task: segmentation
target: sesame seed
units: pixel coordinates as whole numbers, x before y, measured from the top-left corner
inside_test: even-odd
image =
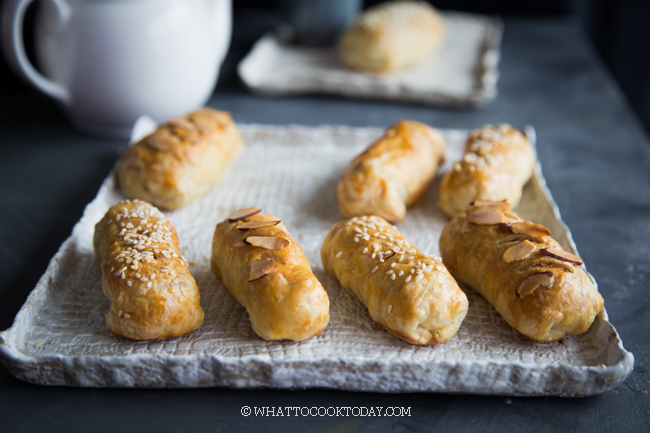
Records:
[[[411,268],[410,272],[412,275],[415,271],[415,269],[413,268]]]
[[[155,277],[155,273],[151,273],[149,277],[149,279],[154,279]]]
[[[123,316],[125,319],[130,319],[130,315],[128,313],[124,313]]]
[[[391,280],[395,280],[396,279],[396,275],[394,274],[391,275]]]
[[[371,256],[372,259],[375,259],[377,255],[376,253],[373,253]]]
[[[400,270],[399,274],[398,275],[398,276],[402,276],[404,274],[404,270]]]
[[[354,240],[354,242],[359,242],[359,237],[355,237]]]
[[[149,281],[146,286],[147,288],[151,288],[152,287],[152,283],[153,282]]]
[[[418,281],[424,278],[424,275],[422,274],[418,274],[415,279],[415,281]]]
[[[362,249],[362,254],[364,254],[368,252],[368,248],[366,247],[364,247],[363,251]]]
[[[391,268],[396,266],[396,262],[392,262],[391,264]]]
[[[410,275],[406,278],[405,282],[406,280],[407,283],[411,281],[412,277]]]
[[[388,309],[388,313],[390,313],[392,309],[392,305],[389,305]]]
[[[355,227],[354,230],[354,231],[360,234],[364,233],[363,232],[359,227]]]
[[[377,272],[378,266],[375,266],[371,272],[372,273],[374,273],[376,270]]]
[[[170,275],[175,275],[175,269],[174,271],[173,269],[169,271]]]
[[[146,277],[141,277],[143,278],[138,279],[143,282],[147,282],[148,281]]]
[[[386,240],[387,238],[386,236],[382,234],[382,235],[379,236],[380,239],[382,239]]]
[[[139,278],[137,279],[141,278],[141,275],[139,273],[136,273],[134,274],[135,278]]]
[[[402,261],[404,259],[404,255],[402,253],[399,257],[399,261]]]
[[[339,251],[336,255],[335,257],[337,258],[341,257],[342,253],[342,251]]]
[[[126,283],[129,288],[130,286],[131,288],[132,284],[131,280],[127,280]]]
[[[390,270],[386,272],[386,275],[390,275],[394,273],[393,270]]]

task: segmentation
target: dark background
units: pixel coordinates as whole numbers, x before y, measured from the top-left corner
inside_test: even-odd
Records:
[[[533,1],[511,0],[436,0],[431,2],[438,8],[511,16],[547,17],[552,18],[563,17],[577,21],[590,40],[601,59],[620,86],[646,131],[650,133],[650,25],[650,0],[555,0]],[[264,14],[280,14],[279,0],[233,0],[233,9],[235,26],[239,15],[255,9]],[[7,64],[3,55],[0,61],[0,95],[24,91],[28,86],[17,77]],[[31,35],[29,20],[38,5],[29,8],[25,36],[26,43],[30,53]],[[380,0],[364,0],[364,7],[383,2]],[[260,35],[269,30],[260,26],[259,31]]]
[[[650,318],[650,180],[650,142],[647,137],[648,119],[648,0],[626,1],[577,0],[573,1],[436,1],[437,6],[503,15],[505,23],[498,98],[480,110],[456,111],[389,102],[308,96],[272,99],[251,94],[238,80],[235,68],[258,37],[278,25],[280,13],[276,1],[233,0],[235,34],[210,106],[231,111],[236,121],[277,124],[384,126],[401,117],[449,128],[465,129],[483,124],[507,121],[516,125],[533,124],[536,128],[543,174],[581,253],[599,284],[610,319],[635,357],[634,370],[623,384],[603,394],[577,399],[546,397],[533,398],[426,393],[386,394],[317,389],[302,390],[178,389],[96,389],[31,385],[16,379],[0,366],[0,432],[233,432],[386,432],[429,431],[456,432],[648,432],[650,424],[650,347],[647,328]],[[126,142],[87,136],[73,129],[54,101],[21,83],[2,62],[0,72],[0,330],[8,328],[51,259],[99,188]],[[411,418],[245,418],[239,413],[242,406],[412,406]],[[629,97],[629,105],[609,78],[615,76]],[[645,134],[631,109],[633,105],[646,127]]]

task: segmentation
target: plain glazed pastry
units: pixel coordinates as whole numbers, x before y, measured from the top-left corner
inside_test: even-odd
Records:
[[[503,124],[495,126],[487,126],[472,131],[466,141],[464,155],[443,178],[440,188],[439,205],[449,218],[453,218],[457,213],[467,210],[471,203],[477,200],[496,201],[506,200],[513,208],[519,203],[523,188],[533,174],[536,157],[534,147],[522,133],[508,125]]]
[[[390,333],[414,344],[441,344],[455,335],[468,311],[468,299],[439,258],[419,252],[396,228],[380,217],[374,216],[364,216],[342,221],[336,224],[325,238],[321,250],[322,261],[327,272],[336,278],[344,288],[355,295],[367,308],[372,319]]]
[[[174,210],[205,194],[220,181],[231,161],[239,153],[243,143],[237,128],[229,113],[205,107],[194,112],[167,122],[159,126],[156,131],[141,140],[127,150],[120,159],[117,166],[117,175],[119,183],[124,193],[128,198],[145,200],[163,209]]]
[[[574,335],[586,332],[603,306],[603,299],[582,265],[580,258],[564,250],[550,235],[550,231],[544,226],[520,219],[506,202],[476,202],[468,211],[458,214],[443,229],[440,240],[440,250],[443,261],[456,280],[466,284],[487,299],[510,325],[526,337],[538,342],[550,342],[559,340],[568,335]]]
[[[352,69],[371,72],[390,72],[417,65],[433,55],[445,40],[445,29],[443,17],[429,3],[418,1],[391,1],[372,7],[362,13],[355,23],[342,35],[339,45],[340,56],[344,65]]]
[[[406,207],[417,201],[426,191],[444,157],[446,147],[444,138],[436,129],[415,121],[401,120],[388,128],[384,136],[355,158],[343,175],[338,187],[338,203],[341,211],[346,218],[364,215],[377,215],[391,222],[403,221],[406,214]]]
[[[199,290],[185,260],[180,253],[178,236],[169,219],[152,205],[139,200],[127,201],[113,205],[94,229],[94,249],[102,274],[102,290],[112,304],[106,318],[107,327],[113,334],[137,340],[164,339],[178,337],[189,333],[200,327],[205,316],[199,302],[200,296]]]
[[[259,208],[247,208],[236,212],[216,226],[212,244],[211,268],[216,277],[220,279],[229,291],[248,312],[253,330],[262,338],[268,340],[287,340],[302,341],[319,334],[324,330],[329,320],[329,299],[325,290],[313,273],[303,252],[279,219],[272,215],[262,215]]]

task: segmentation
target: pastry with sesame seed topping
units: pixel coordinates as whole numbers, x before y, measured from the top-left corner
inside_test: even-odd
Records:
[[[444,137],[433,127],[414,121],[401,120],[387,129],[384,136],[355,158],[343,175],[338,187],[338,202],[341,211],[346,218],[364,215],[377,215],[391,222],[404,221],[407,206],[413,204],[423,196],[435,175],[439,165],[443,160],[446,147]]]
[[[117,178],[124,193],[128,198],[145,200],[163,209],[174,210],[205,194],[221,180],[231,161],[241,150],[243,143],[235,123],[229,113],[204,107],[189,114],[169,121],[128,149],[117,163]]]
[[[346,30],[341,38],[339,49],[343,63],[349,68],[372,72],[390,72],[414,66],[432,57],[445,40],[445,27],[443,17],[429,4],[422,1],[391,1],[370,8],[360,15],[356,22]]]
[[[327,293],[313,272],[302,250],[279,219],[273,215],[261,214],[257,208],[250,208],[258,211],[254,213],[237,211],[216,226],[213,238],[210,264],[212,271],[225,287],[248,312],[253,330],[264,340],[285,340],[302,341],[322,333],[329,321],[329,299]]]
[[[565,251],[551,236],[551,231],[542,225],[522,220],[503,202],[480,201],[475,203],[468,211],[460,213],[443,228],[439,245],[443,261],[456,279],[475,290],[490,302],[507,323],[528,338],[538,342],[553,342],[570,335],[580,334],[588,330],[596,316],[603,307],[603,300],[590,276],[582,266],[582,259]]]
[[[337,279],[341,286],[356,296],[367,308],[372,319],[390,333],[414,344],[440,344],[450,339],[455,335],[468,311],[468,299],[439,258],[419,252],[397,229],[379,216],[364,216],[342,221],[336,224],[325,238],[321,250],[321,257],[326,271]],[[379,232],[393,237],[401,247],[400,253],[396,253],[386,244],[390,241],[381,240],[354,242],[355,227],[373,227],[367,232]],[[368,252],[362,253],[364,248],[375,248],[373,244],[377,245],[378,252],[388,254],[374,257]],[[402,257],[402,252],[407,250],[413,253],[409,258]]]
[[[533,175],[536,158],[535,148],[523,134],[509,125],[501,124],[496,126],[488,125],[470,132],[465,144],[465,152],[461,160],[456,162],[450,171],[446,173],[441,182],[439,194],[439,206],[450,219],[457,214],[468,209],[474,201],[483,200],[496,202],[504,200],[514,207],[519,203],[524,186]]]
[[[102,290],[112,304],[106,318],[107,328],[116,335],[138,340],[154,340],[178,337],[189,333],[199,328],[203,322],[204,314],[199,302],[200,296],[199,290],[186,262],[180,254],[178,236],[169,219],[154,206],[139,200],[126,200],[112,206],[94,229],[94,249],[102,274]],[[148,223],[156,224],[156,229],[146,230]]]

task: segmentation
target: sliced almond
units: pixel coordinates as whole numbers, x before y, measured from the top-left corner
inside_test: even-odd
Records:
[[[482,200],[475,200],[470,206],[477,207],[486,207],[499,209],[503,211],[512,209],[507,200],[496,201]]]
[[[237,230],[249,230],[261,228],[274,226],[280,223],[282,220],[270,220],[266,221],[260,221],[246,222],[237,226]]]
[[[537,246],[529,241],[528,240],[524,240],[516,244],[507,249],[503,255],[503,260],[508,263],[515,261],[523,260],[528,257],[537,250]]]
[[[521,282],[516,291],[517,297],[524,297],[530,294],[534,291],[540,286],[552,287],[554,283],[554,278],[552,272],[548,271],[544,271],[530,276]]]
[[[240,209],[232,213],[229,217],[229,222],[235,222],[243,220],[249,217],[261,212],[261,209],[253,207],[249,207],[251,208],[246,208]]]
[[[503,222],[504,218],[504,214],[498,210],[491,208],[477,208],[469,211],[467,215],[467,221],[474,224],[481,225],[495,225]]]
[[[583,261],[577,256],[558,248],[552,247],[548,247],[550,248],[545,248],[540,250],[545,254],[551,257],[577,265],[582,265]]]
[[[281,250],[289,245],[290,245],[290,241],[286,239],[279,237],[250,236],[244,239],[244,242],[247,244],[263,248],[270,250]]]
[[[251,263],[251,268],[248,282],[254,281],[263,277],[270,273],[274,269],[276,261],[272,258],[264,258]]]
[[[526,235],[537,238],[550,235],[551,233],[549,229],[540,224],[537,224],[530,221],[521,221],[511,224],[510,228],[512,232]]]

